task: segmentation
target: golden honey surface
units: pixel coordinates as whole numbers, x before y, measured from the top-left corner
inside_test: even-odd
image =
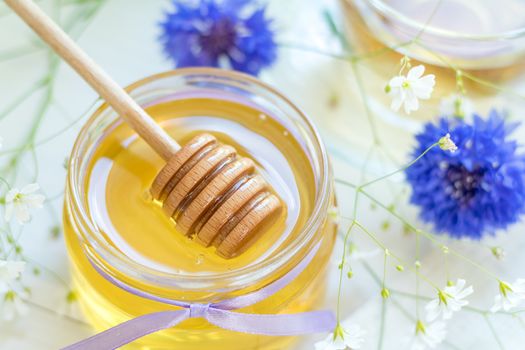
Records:
[[[291,131],[265,113],[253,108],[231,101],[203,98],[170,101],[146,109],[180,144],[184,144],[197,134],[208,131],[223,142],[236,148],[240,155],[248,157],[255,161],[257,170],[274,189],[286,206],[279,220],[247,251],[233,259],[224,259],[214,253],[214,247],[205,248],[176,230],[174,222],[165,216],[159,204],[152,201],[149,192],[152,180],[164,164],[163,160],[143,141],[122,124],[112,126],[99,141],[90,159],[85,186],[89,216],[96,224],[105,242],[135,262],[161,272],[205,278],[219,273],[233,272],[259,263],[281,250],[300,235],[313,210],[316,194],[316,181],[309,158]],[[97,330],[105,329],[136,316],[151,312],[173,309],[165,305],[140,298],[111,285],[95,272],[85,257],[70,218],[66,210],[64,223],[68,247],[73,265],[73,277],[84,313]],[[200,319],[186,321],[178,327],[151,335],[126,347],[130,349],[284,349],[292,339],[241,334],[219,329]],[[335,226],[324,216],[321,234],[325,235],[320,249],[311,265],[291,284],[272,297],[246,309],[241,312],[270,313],[306,311],[318,302],[324,292],[324,269],[333,245]],[[205,292],[195,293],[155,287],[149,290],[161,295],[183,300],[216,301],[218,293],[211,288]],[[276,279],[298,262],[291,261],[288,266],[255,285],[231,293],[230,297],[257,289]],[[129,276],[120,276],[124,280],[132,280]]]

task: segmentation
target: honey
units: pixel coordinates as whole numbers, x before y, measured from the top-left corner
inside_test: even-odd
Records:
[[[122,125],[114,130],[99,146],[90,169],[91,177],[88,193],[91,215],[97,218],[109,242],[129,256],[147,266],[169,272],[206,274],[217,271],[234,270],[255,262],[276,249],[287,239],[297,235],[313,205],[313,175],[306,172],[301,177],[295,176],[308,160],[303,152],[297,152],[298,146],[293,138],[285,135],[285,130],[271,118],[261,118],[259,111],[235,103],[209,99],[192,99],[167,103],[148,108],[148,113],[157,118],[179,143],[185,144],[194,136],[206,131],[211,132],[222,142],[234,146],[242,156],[248,156],[258,162],[258,170],[280,194],[288,209],[261,239],[246,252],[236,258],[228,260],[213,254],[214,247],[204,248],[176,230],[175,224],[162,213],[160,205],[153,205],[148,193],[153,179],[165,162],[142,140],[126,132],[128,128]],[[246,128],[249,124],[257,126],[258,135]],[[276,148],[275,144],[283,145],[281,152]],[[213,110],[216,116],[208,117]]]
[[[174,95],[162,89],[156,90],[154,101],[146,101],[146,110],[179,144],[185,144],[195,135],[205,132],[236,148],[239,154],[255,161],[258,171],[276,192],[286,207],[275,224],[266,230],[258,241],[237,257],[225,259],[215,254],[214,247],[204,247],[176,230],[175,223],[163,213],[160,204],[153,201],[149,193],[150,185],[164,162],[152,149],[103,105],[84,129],[73,152],[64,213],[64,228],[72,265],[73,280],[85,316],[98,332],[138,316],[177,308],[143,298],[121,289],[104,279],[91,265],[96,264],[110,275],[136,288],[158,296],[189,302],[206,303],[216,302],[255,291],[271,283],[293,268],[313,247],[319,247],[311,263],[296,279],[283,289],[261,302],[237,311],[260,314],[294,313],[322,308],[325,268],[333,246],[336,227],[327,214],[327,207],[333,204],[330,173],[321,174],[325,155],[314,153],[311,144],[315,134],[307,135],[309,125],[298,119],[294,120],[267,104],[262,105],[261,98],[277,97],[274,91],[260,93],[249,100],[224,88],[232,78],[243,80],[245,76],[205,69],[205,74],[198,77],[209,82],[210,72],[224,80],[223,85],[209,86],[183,86],[191,95],[178,86]],[[293,342],[293,337],[273,337],[239,333],[218,328],[201,319],[190,319],[173,328],[152,334],[127,345],[123,349],[287,349]],[[185,70],[145,80],[130,89],[139,90],[169,80],[173,81],[189,75]]]

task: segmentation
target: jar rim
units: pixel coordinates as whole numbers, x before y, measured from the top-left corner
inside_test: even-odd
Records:
[[[251,276],[257,275],[257,271],[268,270],[274,271],[282,267],[288,262],[296,258],[299,252],[306,250],[306,254],[316,242],[315,237],[322,223],[320,219],[326,216],[330,203],[330,197],[332,192],[331,171],[326,149],[317,130],[308,117],[293,103],[285,96],[273,87],[247,74],[228,70],[208,67],[191,67],[178,69],[152,75],[142,79],[126,87],[126,91],[131,92],[138,88],[161,79],[196,75],[232,79],[257,86],[286,104],[287,107],[293,110],[308,129],[308,137],[316,153],[315,157],[319,164],[319,177],[314,206],[310,216],[301,229],[301,233],[284,248],[255,264],[247,265],[231,271],[217,272],[208,275],[186,274],[161,271],[148,267],[133,260],[116,248],[104,243],[100,238],[90,233],[98,231],[89,215],[82,200],[82,195],[79,190],[83,186],[79,182],[76,160],[80,155],[82,146],[98,116],[110,107],[104,101],[100,101],[88,112],[89,118],[80,131],[72,149],[68,171],[68,191],[73,194],[65,200],[70,210],[74,212],[79,226],[76,233],[79,238],[83,238],[83,253],[89,255],[91,262],[96,264],[106,272],[111,273],[104,264],[108,263],[127,276],[133,276],[142,280],[169,288],[176,286],[178,290],[199,291],[198,282],[203,279],[210,283],[229,280],[235,281],[234,285],[241,287],[247,287],[246,279]],[[84,247],[86,242],[105,261],[101,261]],[[261,279],[268,276],[264,275]]]
[[[482,35],[477,35],[464,33],[460,33],[450,30],[435,27],[411,18],[399,11],[383,0],[364,0],[367,2],[383,15],[386,17],[395,18],[404,24],[416,30],[424,30],[426,33],[456,40],[488,41],[494,41],[518,39],[525,36],[525,26],[514,29]],[[356,1],[354,0],[345,0],[348,1]]]

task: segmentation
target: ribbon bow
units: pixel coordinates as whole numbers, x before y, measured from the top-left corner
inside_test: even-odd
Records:
[[[181,307],[181,310],[164,311],[144,315],[130,320],[84,340],[64,348],[61,350],[110,350],[118,348],[146,335],[174,327],[185,320],[193,318],[204,318],[210,323],[223,329],[245,333],[273,336],[289,336],[332,331],[336,322],[333,313],[329,311],[316,311],[293,314],[250,314],[231,311],[252,305],[265,299],[276,293],[293,281],[309,264],[318,250],[320,243],[295,267],[279,279],[265,287],[252,293],[210,304],[190,303],[159,297],[134,288],[110,276],[95,265],[95,269],[107,280],[117,286],[135,295],[167,304]]]

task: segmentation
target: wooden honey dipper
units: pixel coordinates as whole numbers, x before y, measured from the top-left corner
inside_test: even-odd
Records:
[[[216,253],[225,258],[230,258],[239,254],[259,237],[261,233],[277,219],[283,207],[281,200],[271,192],[269,186],[263,178],[255,173],[255,165],[252,160],[239,156],[233,147],[221,144],[212,135],[202,134],[195,137],[187,144],[182,147],[174,140],[114,81],[56,24],[35,4],[30,0],[5,0],[6,4],[12,8],[47,44],[87,81],[114,110],[167,162],[153,181],[151,192],[155,200],[161,201],[165,213],[176,221],[177,225],[184,234],[195,237],[198,242],[205,246],[216,245]]]

